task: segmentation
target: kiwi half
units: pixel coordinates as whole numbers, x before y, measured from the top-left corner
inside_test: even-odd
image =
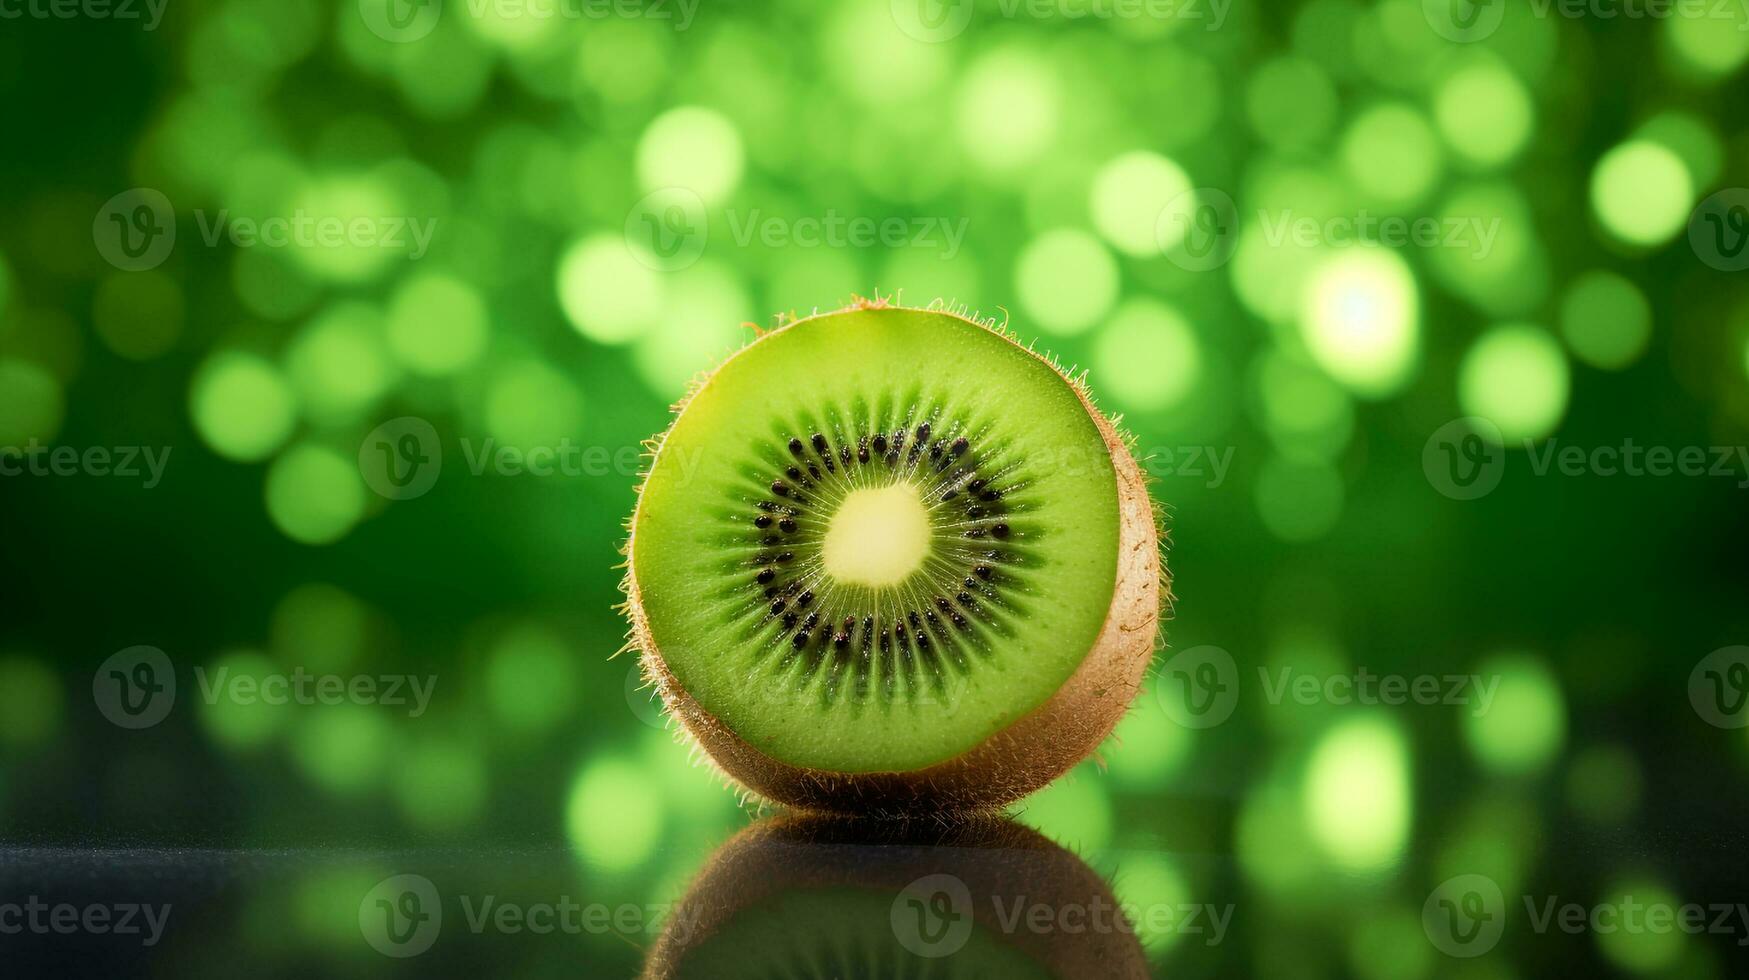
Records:
[[[861,821],[814,815],[766,820],[742,831],[716,851],[673,911],[645,962],[645,980],[661,978],[819,977],[852,978],[1141,978],[1148,975],[1145,952],[1107,883],[1080,859],[1039,834],[1006,819],[990,817],[948,823],[887,821],[876,827]],[[1037,921],[1016,912],[1037,909],[1071,913],[1075,928],[1036,928]],[[951,920],[965,923],[957,934],[936,929]]]
[[[860,301],[849,309],[790,322],[760,336],[697,385],[659,441],[630,524],[626,587],[632,642],[668,710],[733,781],[774,801],[802,808],[873,814],[999,807],[1041,787],[1087,756],[1112,729],[1139,688],[1156,643],[1165,587],[1156,517],[1141,470],[1113,425],[1093,406],[1084,387],[992,325],[951,313]]]

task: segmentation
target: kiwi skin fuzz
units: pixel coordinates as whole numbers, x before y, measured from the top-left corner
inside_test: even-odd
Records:
[[[886,817],[1000,809],[1043,787],[1089,756],[1112,731],[1140,689],[1160,639],[1162,611],[1170,596],[1170,581],[1161,556],[1162,530],[1144,473],[1117,427],[1093,403],[1085,385],[996,325],[933,307],[917,311],[947,314],[994,333],[1050,366],[1076,393],[1103,438],[1116,474],[1120,523],[1115,588],[1102,628],[1079,667],[1044,703],[960,755],[916,771],[836,772],[791,765],[762,753],[704,709],[674,678],[652,633],[635,574],[636,512],[626,546],[625,611],[630,623],[628,648],[640,651],[642,671],[669,713],[732,783],[773,802],[806,811]],[[858,300],[844,311],[894,308],[884,300]],[[813,317],[786,322],[754,339],[749,347]],[[676,417],[711,378],[707,373],[675,408]],[[661,453],[661,438],[652,445],[654,455]]]

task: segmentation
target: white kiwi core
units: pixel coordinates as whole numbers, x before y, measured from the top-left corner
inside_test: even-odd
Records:
[[[929,552],[931,529],[927,511],[915,488],[904,481],[881,487],[856,489],[847,495],[829,521],[823,544],[823,560],[826,571],[835,579],[845,583],[876,587],[896,586],[921,566]]]

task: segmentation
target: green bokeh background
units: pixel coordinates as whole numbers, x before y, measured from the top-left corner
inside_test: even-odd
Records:
[[[1749,182],[1749,14],[1708,4],[1659,17],[1612,17],[1501,0],[1480,7],[1481,36],[1457,41],[1442,1],[1181,4],[1163,18],[1106,6],[774,1],[546,18],[459,0],[398,41],[379,0],[170,0],[160,24],[32,17],[0,23],[0,84],[7,94],[0,206],[0,446],[168,448],[162,481],[86,474],[0,476],[0,824],[8,836],[214,844],[563,841],[576,857],[555,886],[613,901],[669,901],[750,811],[666,732],[620,649],[617,556],[641,451],[693,376],[771,323],[872,295],[978,311],[1077,367],[1135,436],[1170,514],[1178,603],[1165,654],[1214,645],[1236,664],[1240,695],[1230,721],[1201,730],[1174,721],[1170,671],[1159,674],[1103,755],[1016,811],[1137,896],[1223,896],[1250,914],[1217,953],[1171,935],[1147,937],[1162,972],[1254,969],[1284,976],[1531,976],[1576,956],[1635,975],[1725,976],[1733,947],[1718,936],[1583,936],[1557,955],[1520,936],[1479,966],[1445,958],[1419,932],[1421,900],[1444,878],[1476,870],[1514,889],[1593,902],[1636,883],[1683,901],[1721,901],[1730,866],[1656,843],[1725,824],[1743,793],[1749,737],[1706,723],[1690,705],[1691,672],[1704,655],[1749,638],[1745,560],[1749,425],[1749,282],[1711,238],[1704,200]],[[385,869],[349,867],[251,897],[232,923],[263,950],[311,948],[327,971],[376,967],[347,915]],[[426,713],[357,704],[268,708],[201,699],[195,671],[436,677]],[[1495,706],[1271,704],[1257,672],[1340,675],[1479,674],[1499,681]],[[137,643],[166,651],[182,685],[169,719],[139,733],[107,725],[92,703],[92,671]],[[1728,447],[1729,476],[1538,475],[1548,449]],[[369,462],[378,427],[407,417],[430,423],[443,468],[426,493],[396,500]],[[250,244],[207,228],[295,216],[431,232],[419,245]],[[162,193],[178,237],[155,268],[120,269],[106,216],[133,187]],[[1505,467],[1498,489],[1472,501],[1452,498],[1436,433],[1463,417]],[[478,452],[560,449],[560,473],[472,472]],[[1433,241],[1352,242],[1344,229],[1391,217],[1437,229]],[[635,970],[637,943],[597,941],[586,956],[609,971]],[[899,238],[864,241],[839,221],[905,221]],[[1572,858],[1571,835],[1618,842],[1601,860]]]

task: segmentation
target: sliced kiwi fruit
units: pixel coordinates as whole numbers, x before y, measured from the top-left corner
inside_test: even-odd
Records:
[[[926,978],[1145,977],[1148,973],[1143,949],[1105,881],[1078,858],[1035,832],[1006,819],[991,817],[946,823],[883,821],[878,827],[864,820],[814,815],[769,819],[740,832],[713,855],[666,921],[663,933],[646,958],[645,978],[733,980],[744,977]]]
[[[868,815],[1000,807],[1050,782],[1094,750],[1133,699],[1155,647],[1166,589],[1156,517],[1140,468],[1112,423],[1093,406],[1085,387],[993,325],[953,313],[862,301],[848,309],[789,322],[761,335],[697,385],[659,441],[630,524],[626,589],[632,641],[668,710],[730,778],[758,795],[799,808]]]

